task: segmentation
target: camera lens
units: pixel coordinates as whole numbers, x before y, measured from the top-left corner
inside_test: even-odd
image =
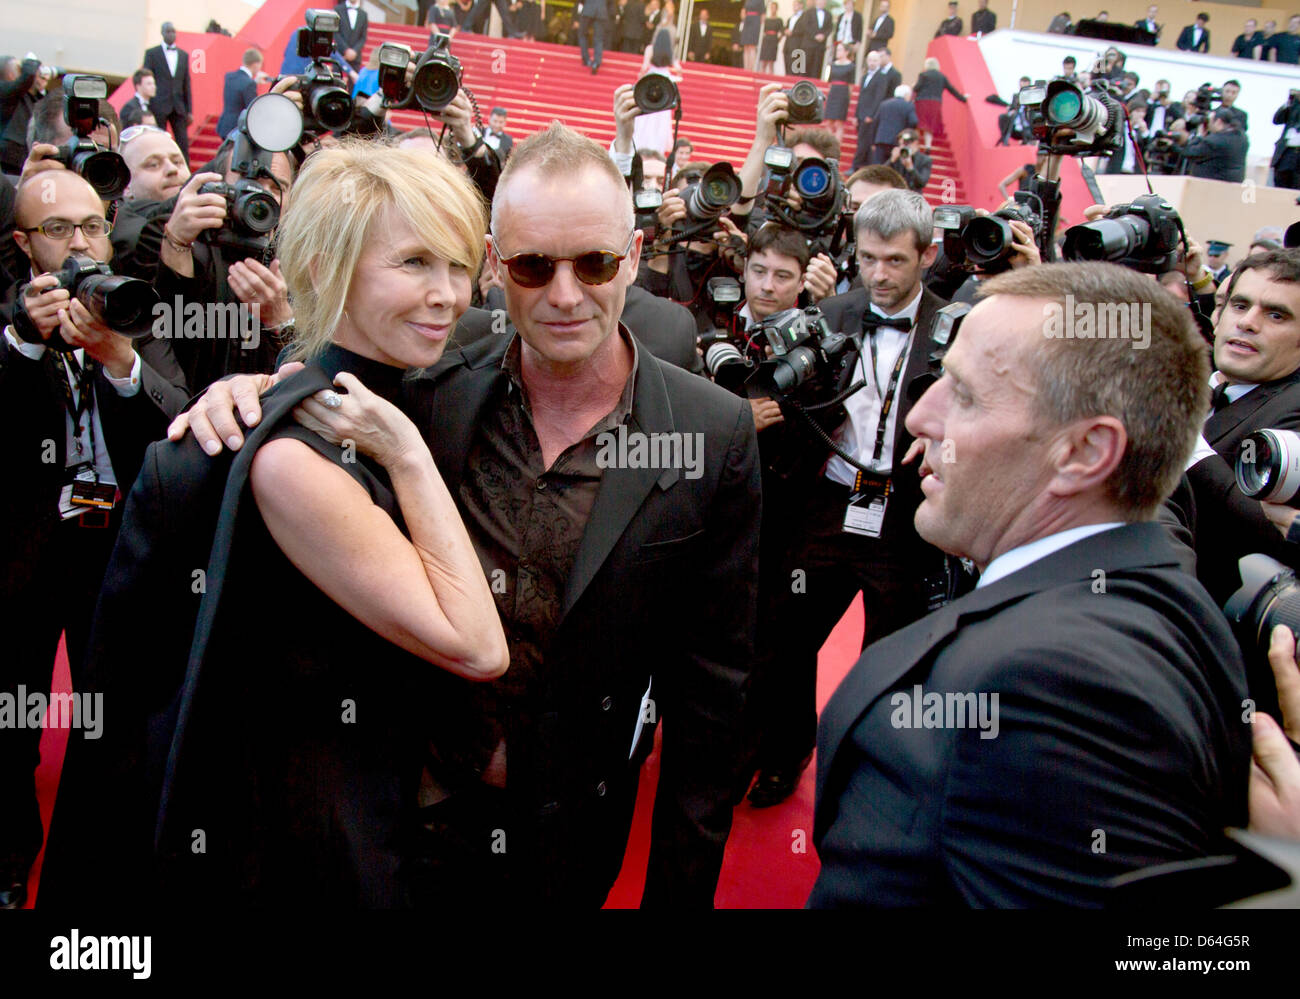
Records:
[[[1249,434],[1240,444],[1236,464],[1236,480],[1243,493],[1252,499],[1294,505],[1300,502],[1300,434],[1291,431],[1267,429]]]
[[[1145,244],[1151,228],[1146,220],[1134,215],[1125,215],[1115,219],[1102,219],[1072,227],[1067,231],[1062,253],[1066,260],[1120,260],[1137,254]]]
[[[154,308],[160,300],[154,288],[145,281],[123,276],[103,275],[92,275],[80,281],[74,291],[78,300],[111,329],[126,336],[139,337],[147,335],[152,331]]]
[[[1078,90],[1068,89],[1056,93],[1047,104],[1046,113],[1050,121],[1055,124],[1067,124],[1079,116],[1083,101],[1082,95]]]
[[[788,97],[790,105],[797,108],[810,108],[817,102],[818,90],[814,85],[804,81],[795,84],[790,90]]]
[[[119,154],[108,151],[78,152],[74,157],[72,166],[96,191],[100,196],[107,200],[115,200],[121,196],[130,182],[130,172],[123,159]]]
[[[677,103],[677,90],[675,84],[668,78],[654,72],[641,78],[635,85],[633,94],[636,105],[644,113],[652,113],[674,107]]]
[[[332,131],[346,128],[352,120],[352,101],[350,95],[340,88],[332,86],[322,86],[312,91],[310,103],[312,115],[321,126]]]
[[[814,198],[826,192],[830,184],[830,172],[819,164],[811,163],[800,168],[794,178],[796,189],[803,198]]]
[[[968,259],[976,265],[985,266],[1003,259],[1009,254],[1014,239],[1008,221],[993,216],[972,218],[968,225],[964,239],[964,245]]]
[[[456,96],[459,90],[459,80],[454,70],[444,62],[431,60],[418,68],[413,81],[413,89],[417,102],[426,111],[439,111],[448,106]]]
[[[768,391],[791,392],[804,382],[815,371],[816,355],[810,347],[800,346],[783,355],[769,359],[760,366],[760,385]]]
[[[239,225],[251,232],[260,235],[269,232],[275,228],[279,218],[279,206],[269,192],[260,190],[241,192],[237,198],[234,209],[234,215]]]

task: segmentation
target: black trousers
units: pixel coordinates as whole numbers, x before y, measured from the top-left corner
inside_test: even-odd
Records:
[[[48,695],[60,635],[65,633],[74,692],[81,687],[82,670],[95,604],[119,526],[123,503],[114,510],[107,528],[82,528],[77,520],[60,523],[29,584],[9,599],[0,601],[0,633],[5,634],[5,653],[0,659],[0,692],[18,698],[20,686],[26,693]],[[44,833],[35,791],[34,772],[39,763],[42,727],[0,727],[0,870],[23,877],[41,849]],[[70,738],[83,738],[82,732],[71,731]],[[18,707],[26,719],[26,711],[21,703]]]
[[[864,123],[859,120],[855,151],[850,172],[854,171],[869,164],[876,129],[876,122]]]
[[[173,109],[165,120],[158,120],[158,127],[165,128],[169,123],[177,145],[188,163],[189,155],[186,116],[183,110]]]
[[[917,570],[915,554],[900,550],[888,542],[842,531],[850,490],[822,477],[813,485],[784,559],[780,592],[772,591],[778,603],[767,608],[767,633],[772,642],[773,661],[753,693],[753,710],[761,732],[755,764],[760,768],[777,769],[795,766],[816,746],[816,723],[817,653],[860,591],[863,595],[865,620],[862,648],[923,616],[926,610],[925,589]]]

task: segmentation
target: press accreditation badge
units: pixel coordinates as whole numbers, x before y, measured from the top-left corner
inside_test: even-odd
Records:
[[[892,482],[889,478],[865,476],[860,470],[856,476],[854,489],[847,506],[843,526],[845,532],[876,538],[881,537],[885,512],[889,496],[892,491]]]
[[[98,483],[93,467],[88,461],[69,468],[67,473],[70,479],[62,488],[59,503],[59,514],[62,519],[70,519],[81,515],[89,510],[111,510],[115,504],[116,486],[111,483]]]

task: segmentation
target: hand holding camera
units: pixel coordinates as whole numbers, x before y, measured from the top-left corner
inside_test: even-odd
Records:
[[[166,227],[167,232],[177,244],[187,246],[195,242],[205,230],[220,228],[224,224],[226,216],[226,199],[218,193],[204,193],[200,190],[205,184],[222,182],[222,175],[214,172],[206,172],[193,175],[178,194],[175,206]]]
[[[36,277],[23,289],[24,307],[27,315],[43,340],[47,340],[60,324],[60,314],[67,306],[70,296],[68,290],[62,287],[56,275],[47,273]]]
[[[134,363],[134,350],[128,337],[114,331],[96,317],[77,298],[73,298],[58,311],[59,331],[64,341],[72,348],[83,348],[88,355],[101,363],[111,378],[126,378],[130,373]]]

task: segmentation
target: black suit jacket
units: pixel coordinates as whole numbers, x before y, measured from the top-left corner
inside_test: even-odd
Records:
[[[168,66],[163,47],[159,45],[148,49],[145,54],[143,65],[154,74],[157,90],[151,106],[159,125],[175,111],[185,114],[192,114],[192,99],[189,70],[189,52],[177,49],[177,69],[174,79]]]
[[[993,10],[977,10],[971,14],[970,28],[972,34],[979,33],[989,33],[996,29],[996,14]]]
[[[1179,50],[1188,51],[1196,51],[1208,54],[1209,46],[1209,30],[1203,28],[1200,44],[1194,43],[1194,25],[1189,25],[1182,28],[1176,44]]]
[[[707,61],[713,45],[713,29],[711,25],[705,25],[705,30],[702,36],[698,22],[690,27],[688,45],[688,59],[695,61]]]
[[[335,37],[336,49],[340,54],[350,48],[355,50],[357,59],[361,58],[367,38],[368,28],[368,16],[364,8],[359,8],[355,30],[350,25],[347,10],[347,4],[337,4],[334,9],[340,18],[340,27]]]
[[[1258,386],[1207,419],[1202,435],[1218,456],[1204,458],[1187,471],[1195,494],[1198,522],[1196,541],[1198,578],[1221,604],[1240,584],[1237,559],[1253,552],[1265,553],[1289,565],[1300,568],[1300,549],[1289,544],[1266,517],[1258,501],[1246,497],[1236,485],[1235,470],[1239,445],[1249,433],[1266,429],[1300,430],[1300,370],[1288,378]]]
[[[562,617],[546,652],[547,685],[538,698],[519,705],[521,711],[546,723],[532,737],[539,752],[510,755],[510,785],[521,801],[552,802],[546,817],[550,861],[578,894],[599,905],[619,873],[630,827],[641,760],[654,726],[642,728],[638,747],[632,749],[643,693],[650,689],[657,718],[664,718],[662,753],[644,905],[711,906],[730,823],[739,720],[756,622],[757,543],[761,501],[757,438],[750,409],[742,398],[641,352],[628,428],[648,433],[703,433],[703,476],[692,479],[674,470],[607,467],[567,584]],[[429,431],[432,453],[452,496],[458,496],[473,438],[487,404],[505,376],[500,363],[511,337],[497,335],[450,354],[411,386],[413,421]],[[709,606],[710,612],[665,628],[665,595],[671,592],[675,606]]]
[[[145,110],[138,95],[134,95],[124,103],[119,116],[123,128],[135,125],[142,124]],[[148,113],[155,114],[151,108]]]
[[[868,46],[868,50],[887,47],[887,43],[892,39],[895,29],[894,21],[891,15],[886,15],[879,23],[879,28],[873,28],[875,33]]]
[[[888,70],[879,70],[868,79],[865,75],[860,90],[856,113],[857,120],[860,124],[867,117],[875,119],[883,101],[892,97],[895,89],[902,81],[901,73],[892,64]]]
[[[217,125],[218,137],[224,139],[229,132],[236,127],[240,113],[249,107],[258,95],[256,81],[240,68],[225,75],[223,89],[223,109]]]
[[[946,17],[940,24],[934,36],[936,38],[946,35],[958,36],[962,35],[962,19],[958,16]]]
[[[620,321],[629,329],[644,348],[661,360],[696,374],[704,374],[703,362],[696,348],[696,322],[690,311],[680,304],[649,292],[637,285],[628,288]],[[496,317],[488,309],[470,308],[462,317],[455,330],[454,343],[458,346],[467,346],[494,332],[507,337],[514,334],[514,326],[503,315],[495,328]]]
[[[905,98],[890,97],[879,106],[876,117],[877,125],[874,140],[877,144],[893,144],[899,135],[905,128],[917,126],[918,122],[914,104]]]
[[[862,40],[863,32],[863,18],[860,12],[853,10],[851,14],[850,31],[852,44],[857,44]],[[833,31],[834,38],[838,39],[843,19],[849,12],[845,11],[836,19]]]
[[[1227,624],[1198,582],[1183,573],[1160,524],[1135,522],[1075,543],[956,601],[869,647],[823,711],[819,731],[814,837],[822,863],[809,906],[1102,906],[1110,878],[1137,868],[1214,853],[1223,828],[1246,824],[1251,728],[1240,719],[1246,688],[1240,653]],[[928,727],[919,709],[926,695],[981,694],[998,694],[996,738],[983,739],[975,726]]]
[[[1199,178],[1239,182],[1244,179],[1245,164],[1249,141],[1247,136],[1236,130],[1226,130],[1192,138],[1186,146],[1185,155],[1189,163],[1188,175]]]
[[[908,357],[901,375],[896,397],[897,419],[893,444],[894,469],[891,477],[894,491],[886,507],[882,536],[896,546],[917,553],[918,575],[924,576],[942,562],[941,554],[917,535],[912,517],[922,498],[918,474],[919,462],[901,466],[900,461],[915,438],[905,428],[905,420],[915,402],[934,379],[931,361],[933,355],[942,348],[930,338],[936,312],[947,303],[929,291],[923,290]],[[860,331],[864,313],[868,310],[868,292],[860,287],[846,293],[826,299],[819,304],[830,330],[848,335]],[[855,345],[845,348],[836,383],[837,392],[848,388],[856,380],[859,353]],[[823,427],[831,433],[844,423],[848,415],[842,405],[830,412]],[[809,462],[821,463],[830,455],[829,450],[820,451],[810,448]],[[864,363],[871,364],[868,354]]]

